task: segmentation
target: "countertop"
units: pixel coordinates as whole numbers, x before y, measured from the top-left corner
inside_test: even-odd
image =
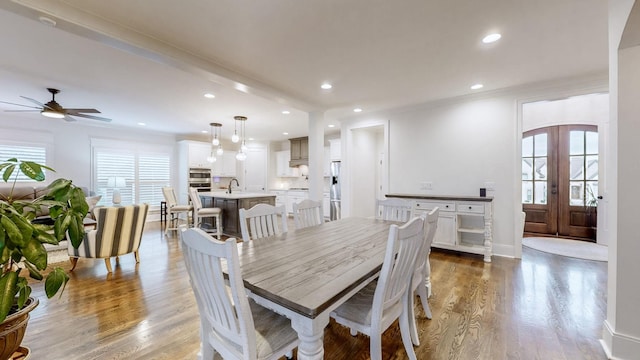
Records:
[[[463,201],[471,201],[492,202],[494,197],[467,196],[443,195],[436,195],[414,194],[386,194],[386,197],[418,199],[435,200]]]
[[[224,192],[199,192],[198,194],[201,196],[217,198],[234,199],[259,198],[257,197],[275,197],[275,194],[265,193],[239,192],[234,192],[231,194]]]

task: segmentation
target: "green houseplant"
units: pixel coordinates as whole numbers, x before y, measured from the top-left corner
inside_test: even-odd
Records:
[[[47,269],[48,263],[47,252],[43,244],[57,244],[67,236],[72,245],[77,248],[83,240],[84,230],[83,220],[89,209],[84,192],[66,179],[58,179],[49,184],[42,193],[34,199],[20,199],[13,196],[19,172],[38,182],[45,181],[44,169],[55,171],[49,167],[29,161],[20,161],[14,157],[0,164],[0,172],[5,183],[12,183],[8,195],[0,197],[0,265],[2,269],[0,276],[0,323],[30,302],[32,309],[38,302],[30,298],[31,290],[26,275],[36,280],[44,280],[43,271]],[[64,288],[69,278],[63,268],[55,268],[46,275],[45,284],[45,293],[49,299]],[[48,210],[50,225],[32,221],[44,210]]]

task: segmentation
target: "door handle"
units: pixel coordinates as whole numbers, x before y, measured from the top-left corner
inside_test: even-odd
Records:
[[[602,200],[603,198],[603,196],[601,195],[596,197],[598,198],[596,199]]]

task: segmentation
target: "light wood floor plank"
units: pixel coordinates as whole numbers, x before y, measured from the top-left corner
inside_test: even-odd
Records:
[[[483,263],[483,257],[436,251],[431,254],[433,294],[429,301],[433,314],[433,320],[427,320],[417,297],[415,303],[421,345],[415,349],[420,360],[439,359],[607,359],[599,343],[606,310],[607,263],[560,257],[524,248],[522,261],[495,257],[492,263]],[[80,259],[62,296],[46,300],[42,283],[33,283],[34,293],[40,300],[40,305],[32,313],[23,345],[29,347],[33,359],[195,359],[199,349],[199,318],[175,233],[165,238],[157,223],[147,225],[140,251],[141,262],[136,264],[133,255],[122,256],[112,275],[107,274],[103,260]],[[325,332],[325,358],[333,360],[367,359],[369,355],[369,338],[363,335],[352,337],[348,330],[332,321]],[[406,359],[397,324],[392,326],[383,336],[383,359]],[[61,263],[62,267],[69,270],[69,263]]]

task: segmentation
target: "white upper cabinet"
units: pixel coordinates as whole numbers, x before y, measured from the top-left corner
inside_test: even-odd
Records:
[[[298,177],[299,173],[298,168],[293,168],[289,167],[290,155],[290,150],[286,150],[282,151],[276,151],[276,177]]]
[[[211,155],[211,145],[207,143],[203,142],[193,142],[189,141],[188,144],[188,166],[191,168],[211,168],[211,163],[206,160]]]
[[[236,156],[237,152],[225,150],[222,156],[216,156],[216,162],[213,163],[212,170],[212,176],[221,177],[237,177],[237,163]]]
[[[331,139],[329,140],[330,146],[330,156],[332,161],[340,161],[341,159],[341,139]]]

